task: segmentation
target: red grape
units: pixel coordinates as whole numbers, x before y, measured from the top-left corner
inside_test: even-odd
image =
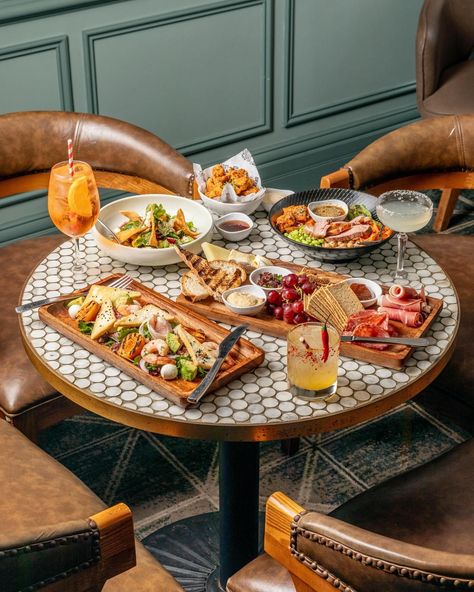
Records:
[[[298,292],[293,288],[286,288],[282,290],[282,298],[287,301],[293,302],[299,298]]]
[[[280,306],[274,307],[273,314],[276,319],[282,320],[283,318],[284,312],[282,307]]]
[[[304,285],[307,281],[308,283],[308,277],[306,274],[302,274],[298,276],[298,284],[300,287]]]
[[[275,306],[271,304],[267,304],[267,310],[269,314],[274,315],[274,311],[276,307]]]
[[[275,290],[273,290],[268,293],[267,300],[268,303],[273,305],[280,306],[282,302],[280,293]]]
[[[292,303],[292,309],[295,314],[301,313],[304,312],[304,303],[300,300]]]
[[[287,288],[292,288],[298,285],[298,279],[297,275],[292,273],[284,277],[282,281],[284,287]]]
[[[313,283],[307,282],[301,286],[303,293],[308,295],[313,293],[314,289]]]
[[[284,321],[291,324],[292,322],[293,324],[294,314],[290,307],[289,310],[287,307],[287,309],[283,311],[283,317]]]
[[[295,324],[298,324],[306,322],[306,315],[303,311],[303,313],[299,313],[294,316],[294,320]]]

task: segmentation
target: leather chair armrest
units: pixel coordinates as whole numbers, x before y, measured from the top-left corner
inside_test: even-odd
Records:
[[[337,519],[314,512],[303,512],[295,517],[290,544],[291,551],[297,559],[333,584],[337,580],[366,592],[375,592],[379,590],[402,591],[417,590],[423,582],[423,590],[429,591],[439,589],[440,585],[467,587],[474,584],[474,556],[470,555],[456,554],[425,548],[393,539],[357,527]]]
[[[0,587],[3,592],[16,592],[20,590],[57,590],[58,581],[68,579],[67,588],[77,592],[89,590],[95,586],[101,586],[109,578],[135,565],[135,546],[132,517],[129,508],[122,503],[88,518],[62,522],[52,525],[16,529],[14,533],[0,533]]]

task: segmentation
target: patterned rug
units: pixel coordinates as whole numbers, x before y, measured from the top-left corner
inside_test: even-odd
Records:
[[[214,442],[195,441],[159,436],[125,427],[89,413],[65,421],[43,432],[40,443],[45,450],[74,473],[109,505],[122,501],[133,509],[137,536],[142,539],[164,526],[184,518],[218,510],[217,465],[217,446]],[[261,444],[260,504],[262,511],[269,494],[281,490],[307,508],[326,513],[357,494],[390,477],[426,462],[472,436],[449,419],[431,414],[419,404],[412,401],[375,420],[347,429],[302,439],[299,451],[292,458],[282,453],[279,442]],[[464,192],[458,201],[448,233],[470,234],[474,232],[474,192]],[[428,192],[436,207],[440,192]],[[430,226],[422,232],[431,232]]]

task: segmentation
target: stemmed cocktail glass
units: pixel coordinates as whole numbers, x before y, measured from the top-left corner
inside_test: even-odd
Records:
[[[407,240],[407,232],[414,232],[426,226],[432,217],[433,205],[431,201],[425,194],[410,190],[391,190],[379,196],[376,207],[377,216],[383,224],[398,233],[398,253],[396,270],[392,275],[395,280],[399,282],[406,279],[407,273],[404,269],[404,258]]]

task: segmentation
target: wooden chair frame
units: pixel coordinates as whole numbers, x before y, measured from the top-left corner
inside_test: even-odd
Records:
[[[444,231],[448,226],[458,197],[461,189],[474,189],[474,172],[465,172],[427,173],[402,177],[384,182],[371,187],[366,191],[377,196],[386,191],[403,188],[417,190],[442,189],[442,193],[433,227],[436,232]],[[325,188],[339,187],[344,188],[350,188],[350,182],[349,169],[342,168],[337,171],[321,178],[320,187]]]
[[[305,509],[282,493],[278,491],[268,499],[266,507],[264,546],[265,552],[289,571],[297,592],[334,592],[338,590],[326,580],[320,577],[314,572],[306,567],[291,554],[290,549],[291,526],[295,516]]]

